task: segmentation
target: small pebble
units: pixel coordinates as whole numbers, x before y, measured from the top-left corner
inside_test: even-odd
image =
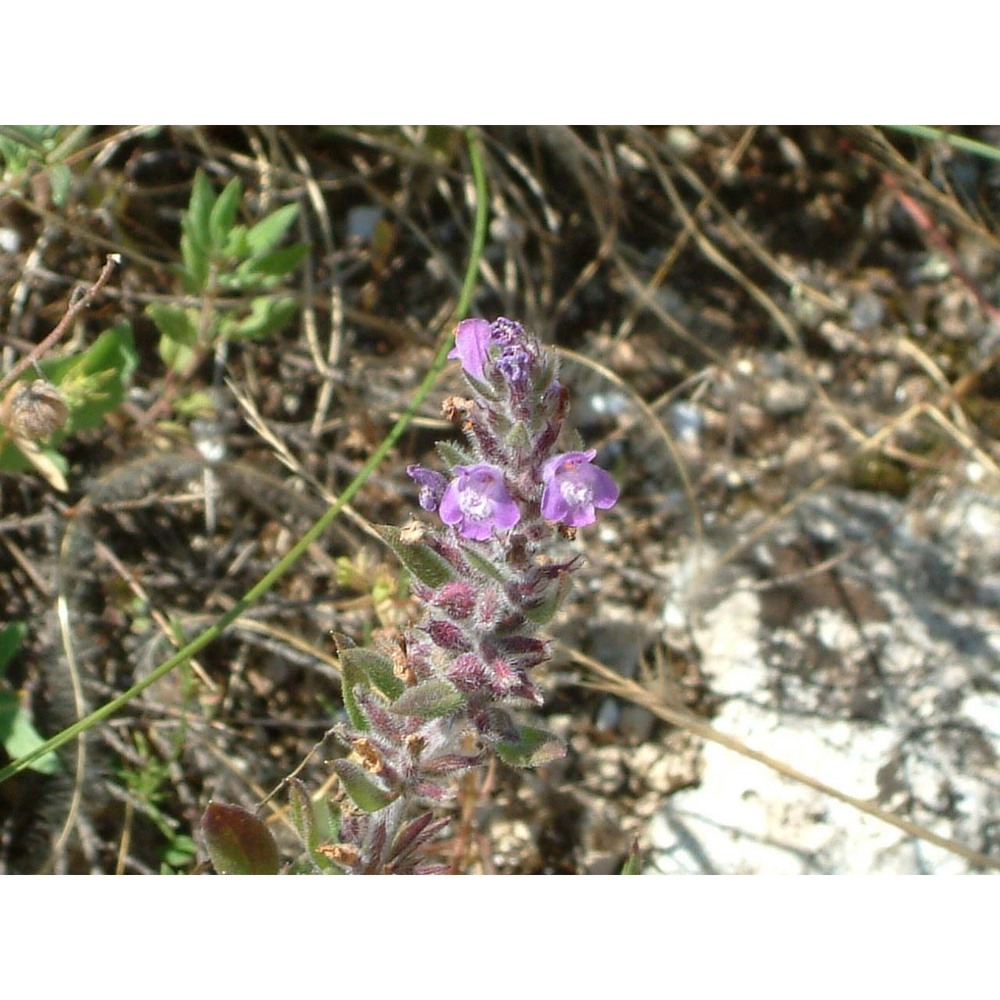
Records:
[[[762,404],[765,411],[770,415],[778,418],[791,416],[802,412],[807,408],[809,401],[809,392],[807,388],[785,380],[779,380],[768,383]]]
[[[0,251],[7,253],[17,253],[21,247],[21,238],[19,233],[14,229],[7,227],[0,227]]]

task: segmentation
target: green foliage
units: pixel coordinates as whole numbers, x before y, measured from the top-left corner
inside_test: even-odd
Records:
[[[466,704],[464,696],[451,682],[443,678],[431,677],[406,689],[399,698],[386,708],[394,714],[417,717],[427,719],[443,717],[453,714]]]
[[[369,648],[340,649],[339,656],[345,679],[350,670],[356,678],[362,676],[387,699],[392,700],[401,696],[405,687],[401,679],[395,674],[393,662],[389,657]]]
[[[165,364],[177,372],[188,372],[221,340],[261,339],[281,329],[295,317],[298,306],[294,298],[277,294],[275,290],[302,262],[309,251],[306,243],[279,246],[298,216],[298,205],[285,205],[249,227],[237,222],[243,197],[241,180],[234,179],[217,195],[206,175],[200,170],[195,174],[189,206],[182,219],[180,282],[184,294],[201,299],[197,308],[156,302],[146,308],[160,334],[159,353]]]
[[[54,204],[61,206],[65,204],[72,184],[72,173],[64,159],[86,139],[91,128],[82,126],[67,130],[64,126],[42,125],[26,126],[0,126],[0,164],[2,168],[2,178],[5,183],[14,184],[25,180],[33,173],[40,170],[47,171]]]
[[[357,808],[370,814],[384,808],[397,797],[374,782],[366,770],[358,762],[345,758],[341,758],[333,761],[333,767],[340,778],[343,789]]]
[[[352,725],[361,732],[368,732],[371,726],[358,700],[355,690],[363,681],[360,671],[348,660],[341,659],[342,687],[342,694],[345,710]]]
[[[620,872],[621,875],[638,875],[642,874],[641,867],[641,854],[639,848],[638,840],[634,838],[628,854]]]
[[[8,666],[19,649],[28,630],[24,623],[17,622],[6,626],[0,633],[0,744],[11,758],[16,758],[30,752],[45,742],[33,726],[31,714],[17,693],[5,682],[4,677]],[[59,763],[55,753],[47,753],[29,765],[31,769],[44,774],[58,773]]]
[[[435,446],[436,450],[446,467],[450,470],[457,465],[470,465],[475,463],[476,459],[470,451],[451,441],[438,441]]]
[[[564,757],[566,750],[562,742],[551,733],[525,725],[518,725],[519,736],[516,741],[504,741],[497,744],[495,748],[498,756],[505,762],[513,766],[522,767],[535,767]]]
[[[537,624],[544,625],[550,622],[571,588],[571,584],[568,575],[561,575],[547,588],[541,602],[525,610],[526,617],[531,621]]]
[[[75,432],[98,426],[106,415],[116,409],[124,398],[127,386],[139,362],[130,325],[124,321],[101,334],[86,351],[66,357],[42,361],[39,366],[46,379],[60,391],[68,409],[67,421],[38,448],[44,458],[63,473],[66,469],[66,462],[58,452],[59,445]],[[38,461],[28,456],[15,440],[8,440],[4,429],[0,426],[0,472],[19,472],[38,465]],[[27,377],[32,380],[37,376],[32,372]]]
[[[340,815],[324,797],[313,802],[299,779],[289,779],[291,818],[304,846],[313,872],[336,874],[342,872],[324,852],[323,848],[336,842],[340,826]],[[307,869],[293,867],[294,873],[302,873]]]
[[[164,839],[164,843],[160,850],[161,873],[168,874],[190,868],[196,858],[196,846],[189,835],[182,832],[166,810],[169,803],[171,777],[170,772],[171,762],[162,759],[140,731],[134,735],[135,761],[133,766],[120,768],[119,777],[132,798],[139,803],[143,814],[152,821]],[[175,751],[179,754],[182,737],[183,726],[176,735]]]
[[[438,554],[422,543],[407,541],[401,529],[391,525],[375,525],[375,529],[411,573],[428,586],[436,589],[454,578],[454,571]]]

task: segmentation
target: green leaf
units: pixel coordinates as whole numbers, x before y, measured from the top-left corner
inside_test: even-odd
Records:
[[[400,678],[395,675],[393,662],[389,657],[368,648],[339,649],[339,657],[342,668],[349,669],[357,675],[362,675],[381,693],[391,700],[398,698],[403,692],[405,686]]]
[[[634,838],[628,854],[621,870],[620,875],[641,875],[640,860],[640,853],[638,839]]]
[[[80,354],[41,363],[41,369],[48,379],[63,390],[70,408],[69,419],[63,433],[54,435],[52,439],[56,444],[70,433],[99,426],[105,414],[117,408],[124,399],[128,384],[138,366],[138,356],[130,324],[126,320],[103,332],[86,351]]]
[[[234,178],[226,186],[216,200],[209,213],[209,245],[212,256],[221,256],[235,223],[237,214],[243,195],[242,184],[239,178]]]
[[[298,267],[308,254],[309,246],[304,243],[296,243],[259,256],[254,256],[242,263],[238,269],[238,274],[258,283],[263,279],[272,278],[281,278],[291,273]]]
[[[299,209],[298,204],[289,204],[271,213],[252,227],[247,234],[247,242],[251,252],[255,257],[266,253],[276,246],[285,235],[297,217]]]
[[[15,759],[32,752],[45,742],[32,724],[29,712],[23,707],[17,694],[11,690],[0,689],[0,742],[10,757]],[[54,752],[49,752],[31,763],[28,768],[37,772],[50,775],[60,772],[59,761]]]
[[[363,733],[371,730],[371,725],[358,700],[355,689],[364,683],[364,677],[361,671],[349,661],[345,662],[341,657],[342,689],[342,696],[345,709],[352,725]]]
[[[152,303],[146,307],[146,312],[153,321],[161,335],[180,344],[192,345],[197,342],[198,329],[193,311],[182,307],[161,303]]]
[[[411,716],[428,719],[451,715],[466,704],[464,696],[452,683],[443,678],[432,677],[406,689],[402,695],[387,708],[392,714]]]
[[[502,584],[507,582],[503,572],[491,562],[485,558],[467,549],[463,554],[473,568],[477,570],[485,576],[494,580]]]
[[[216,202],[215,192],[205,173],[200,169],[196,171],[192,186],[192,191],[187,212],[182,217],[182,231],[188,238],[192,251],[207,258],[211,256],[211,228],[210,223],[212,210]]]
[[[475,459],[470,452],[450,442],[442,441],[438,441],[435,446],[437,453],[450,471],[455,465],[470,465],[475,463]]]
[[[374,782],[369,774],[357,762],[341,757],[333,762],[334,769],[340,778],[345,792],[359,809],[367,813],[378,811],[391,803],[397,796]]]
[[[324,871],[340,871],[319,849],[323,846],[335,842],[339,832],[340,818],[325,798],[314,802],[299,779],[289,779],[289,802],[292,821],[309,856],[315,866]]]
[[[490,385],[476,378],[463,369],[463,375],[467,381],[477,393],[489,401],[497,401],[499,397],[498,392]]]
[[[72,174],[70,169],[65,163],[58,163],[49,168],[49,176],[54,204],[61,207],[65,204],[72,186]]]
[[[185,834],[175,834],[164,850],[162,856],[162,861],[173,871],[186,868],[193,862],[197,854],[197,847],[193,839]]]
[[[182,373],[189,371],[194,365],[198,354],[196,349],[175,340],[162,337],[158,345],[158,352],[165,365],[172,370]]]
[[[222,803],[210,802],[203,815],[201,824],[209,854],[213,865],[219,874],[268,875],[279,873],[280,857],[276,843],[265,823],[248,811],[238,806]]]
[[[55,138],[60,126],[25,125],[23,126],[3,126],[3,133],[0,137],[0,155],[8,163],[20,156],[44,158],[51,145],[44,140]]]
[[[184,233],[181,238],[181,252],[183,263],[183,286],[186,293],[194,295],[204,291],[207,284],[210,266],[210,260],[207,249],[203,248],[193,240],[189,234]]]
[[[250,315],[239,321],[228,319],[224,320],[220,328],[220,334],[227,339],[259,339],[277,331],[289,323],[297,313],[298,303],[292,298],[273,298],[261,296],[252,301]]]
[[[251,255],[251,250],[248,241],[248,228],[244,225],[239,224],[233,226],[229,232],[222,250],[222,256],[239,260],[243,260]]]
[[[155,303],[148,305],[146,311],[162,335],[157,349],[161,358],[168,367],[178,371],[183,371],[190,367],[196,357],[199,334],[197,313],[193,310],[162,303]]]
[[[499,757],[508,764],[519,767],[535,767],[564,757],[566,752],[565,745],[554,734],[528,726],[518,725],[519,737],[518,741],[504,741],[496,744],[495,749]]]
[[[325,797],[314,802],[300,779],[289,779],[289,800],[293,822],[304,844],[310,852],[315,851],[321,845],[335,841],[339,832],[339,815],[333,811]]]
[[[197,389],[174,398],[173,409],[177,415],[190,418],[211,417],[217,412],[218,400],[210,391],[203,389]]]
[[[571,583],[568,574],[563,574],[548,586],[541,601],[524,611],[526,617],[535,624],[549,624],[571,588]]]
[[[401,540],[401,529],[390,525],[375,525],[376,530],[410,572],[428,586],[436,589],[454,578],[454,571],[438,554],[422,543],[409,543]]]
[[[506,438],[506,442],[509,448],[523,455],[528,454],[532,448],[532,440],[528,433],[527,427],[523,421],[518,420],[513,423],[508,432]]]
[[[29,630],[24,622],[14,622],[4,627],[0,633],[0,677],[2,677],[9,663],[20,647]]]

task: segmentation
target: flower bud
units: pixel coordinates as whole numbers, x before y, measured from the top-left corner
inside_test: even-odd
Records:
[[[446,612],[452,619],[461,620],[468,618],[474,608],[476,600],[476,592],[473,586],[463,581],[452,581],[443,585],[434,595],[430,603]]]
[[[443,649],[451,651],[468,651],[471,647],[469,642],[460,628],[451,622],[440,620],[431,620],[425,627],[428,634],[436,645]]]

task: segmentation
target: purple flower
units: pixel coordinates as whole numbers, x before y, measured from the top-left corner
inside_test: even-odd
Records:
[[[445,478],[439,473],[414,464],[407,467],[407,475],[416,482],[420,488],[418,496],[418,501],[422,509],[432,512],[437,509],[447,484]]]
[[[592,524],[596,519],[595,506],[606,510],[615,504],[619,495],[618,487],[607,472],[591,463],[596,454],[595,449],[584,452],[570,452],[555,456],[544,463],[542,470],[544,489],[541,504],[542,515],[549,521],[561,522],[571,527],[580,527]]]
[[[520,344],[514,344],[503,348],[495,363],[496,368],[510,385],[516,389],[520,389],[524,387],[532,371],[532,366],[534,359],[528,350]]]
[[[525,332],[522,324],[504,317],[498,317],[491,325],[491,333],[493,341],[498,344],[507,345],[525,342]]]
[[[463,537],[481,541],[489,538],[495,528],[501,529],[513,527],[520,519],[520,510],[505,487],[502,470],[486,463],[467,466],[455,465],[454,470],[458,475],[447,488],[441,500],[439,513],[445,524],[458,525],[459,532]]]
[[[491,325],[485,320],[476,318],[464,320],[458,324],[455,335],[457,344],[448,355],[449,359],[459,359],[465,372],[480,381],[484,378],[483,368],[487,355],[487,351],[493,336]]]

